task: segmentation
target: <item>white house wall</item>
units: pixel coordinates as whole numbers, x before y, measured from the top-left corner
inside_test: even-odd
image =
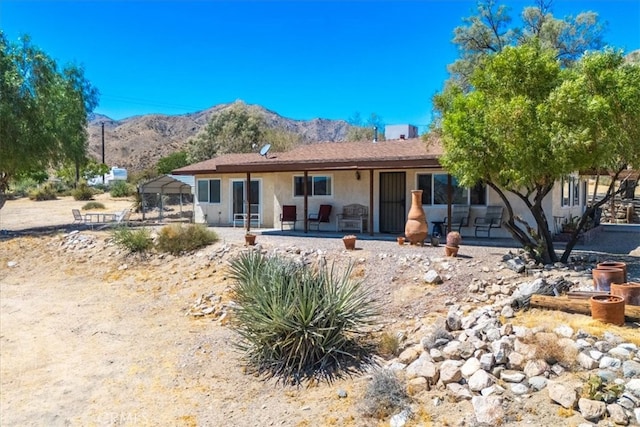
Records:
[[[297,227],[303,230],[304,206],[304,197],[294,197],[294,176],[302,176],[304,173],[281,172],[277,173],[251,173],[251,180],[259,180],[261,197],[260,204],[261,228],[280,228],[279,218],[283,205],[296,205],[299,221]],[[329,204],[333,206],[330,224],[323,224],[320,230],[335,230],[337,217],[344,205],[355,203],[369,206],[369,171],[359,171],[359,180],[354,169],[349,171],[309,172],[309,176],[319,175],[332,177],[332,196],[308,196],[308,213],[317,213],[321,204]],[[233,224],[232,217],[231,182],[235,180],[246,180],[246,173],[196,176],[196,181],[200,179],[221,179],[221,204],[202,203],[195,201],[195,222],[206,222],[213,226],[229,226]],[[405,212],[409,211],[411,204],[411,190],[417,189],[417,174],[422,173],[438,174],[447,172],[440,170],[397,170],[374,171],[373,201],[374,211],[374,232],[379,232],[379,217],[376,212],[379,205],[379,181],[381,172],[406,172]],[[423,205],[429,226],[429,233],[433,227],[432,220],[443,220],[447,214],[447,205]],[[543,207],[553,228],[553,214],[558,209],[560,189],[555,187],[552,194],[545,199]],[[484,216],[486,206],[471,206],[469,226],[462,229],[463,236],[473,236],[475,218]],[[514,209],[530,224],[535,226],[535,222],[527,207],[515,196],[507,194]],[[487,204],[494,205],[502,205],[502,201],[496,192],[488,187]],[[492,237],[512,237],[503,226],[490,232]],[[506,209],[503,218],[507,217]]]

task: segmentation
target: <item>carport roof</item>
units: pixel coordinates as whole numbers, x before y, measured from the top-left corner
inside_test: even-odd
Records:
[[[139,185],[140,192],[145,193],[158,194],[156,193],[169,194],[177,194],[190,193],[192,187],[191,185],[169,175],[161,175],[151,180]]]

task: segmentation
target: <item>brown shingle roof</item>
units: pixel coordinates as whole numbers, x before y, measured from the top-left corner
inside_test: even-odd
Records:
[[[342,169],[368,169],[373,168],[380,169],[403,168],[435,168],[440,167],[438,160],[442,153],[442,146],[436,141],[428,144],[420,139],[373,142],[345,142],[341,143],[329,142],[316,143],[301,145],[290,151],[279,153],[269,153],[266,157],[256,153],[228,154],[181,168],[172,172],[178,175],[188,175],[212,173],[257,172],[338,170]]]

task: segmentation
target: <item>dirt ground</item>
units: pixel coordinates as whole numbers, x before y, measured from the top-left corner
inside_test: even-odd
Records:
[[[109,242],[109,231],[82,230],[86,243],[71,249],[63,244],[69,239],[64,233],[41,232],[0,239],[0,426],[366,426],[389,425],[361,415],[359,408],[368,380],[367,374],[306,387],[281,386],[245,373],[239,353],[232,346],[237,337],[226,325],[212,318],[185,315],[198,297],[211,292],[228,302],[230,285],[225,276],[227,258],[210,256],[222,248],[242,250],[242,230],[219,230],[223,239],[208,249],[186,257],[157,256],[144,260],[127,255]],[[452,281],[437,292],[418,284],[410,271],[392,272],[374,281],[387,308],[382,327],[391,331],[410,330],[419,318],[446,311],[445,302],[456,298],[473,277],[482,275],[482,265],[493,268],[507,249],[471,252],[471,257],[456,260],[458,270]],[[49,202],[9,201],[0,212],[0,230],[14,230],[72,223],[71,209],[85,204],[66,198]],[[422,398],[424,414],[411,425],[468,425],[471,403],[433,405],[433,397],[445,395],[437,392]],[[360,250],[348,255],[340,248],[328,252],[328,257],[353,257],[361,263],[363,277],[375,276],[380,252],[398,250],[395,242],[362,242]],[[575,419],[557,419],[557,410],[540,394],[521,404],[531,409],[515,425],[570,425]],[[129,200],[114,200],[105,195],[100,197],[108,213],[131,207]],[[292,244],[276,236],[261,236],[260,241],[266,248]],[[294,242],[300,247],[317,245],[301,239]],[[339,390],[347,391],[347,398],[338,397]],[[415,248],[426,252],[442,248]],[[486,275],[497,275],[488,269]]]

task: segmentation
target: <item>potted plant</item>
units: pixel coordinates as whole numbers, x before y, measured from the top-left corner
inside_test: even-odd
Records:
[[[246,245],[251,246],[255,245],[256,235],[251,233],[246,233],[245,236],[245,241]]]
[[[356,241],[357,237],[354,235],[346,235],[342,238],[345,248],[348,250],[354,250],[355,248]]]
[[[461,240],[461,236],[459,232],[455,231],[452,231],[447,234],[446,238],[445,253],[446,256],[451,256],[455,257],[457,255]]]
[[[397,236],[397,241],[400,246],[401,244],[401,246],[405,244],[405,237],[403,236],[399,236],[398,238]]]

